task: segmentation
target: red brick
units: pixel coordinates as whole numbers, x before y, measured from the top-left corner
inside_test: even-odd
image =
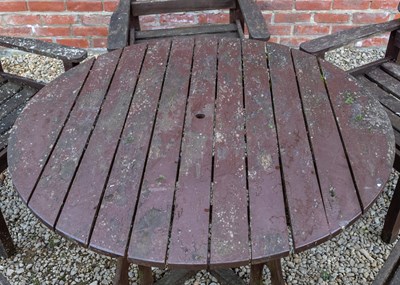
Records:
[[[399,1],[397,0],[375,0],[371,2],[371,4],[370,8],[373,9],[382,9],[393,10],[391,11],[396,10],[399,3]]]
[[[332,25],[332,31],[330,32],[334,33],[349,29],[355,27],[351,25]]]
[[[171,25],[178,24],[193,24],[195,21],[195,17],[193,14],[189,14],[183,13],[185,14],[161,14],[160,17],[160,24],[173,24]]]
[[[39,39],[42,41],[49,42],[53,42],[53,39],[52,38],[40,37]]]
[[[366,39],[356,43],[356,46],[359,47],[373,47],[386,46],[387,44],[388,39],[384,37],[374,37],[376,38],[372,38]]]
[[[329,26],[313,25],[296,25],[294,29],[294,34],[301,35],[324,35],[329,33],[330,29],[330,27]]]
[[[103,48],[107,47],[107,39],[106,37],[102,37],[100,38],[93,38],[92,41],[92,47],[95,48]]]
[[[27,25],[40,24],[40,16],[38,15],[12,15],[8,16],[4,16],[3,21],[8,25]]]
[[[280,42],[281,44],[286,45],[293,47],[297,47],[302,43],[306,41],[308,41],[312,39],[312,37],[285,37],[283,38],[284,37],[280,38]]]
[[[324,1],[305,0],[303,1],[297,1],[295,2],[295,6],[296,10],[330,10],[331,8],[332,0]]]
[[[77,17],[72,15],[42,15],[41,17],[43,25],[70,25],[76,23],[77,19]]]
[[[276,36],[271,36],[269,40],[269,42],[275,43],[279,43],[280,41],[280,37]]]
[[[157,20],[158,18],[154,15],[144,15],[146,16],[141,16],[139,17],[141,25],[146,24],[154,25],[158,25],[158,20]]]
[[[268,25],[268,31],[273,35],[288,36],[292,34],[292,26],[290,25]]]
[[[70,28],[68,27],[36,27],[35,30],[35,34],[39,36],[69,36],[70,34]]]
[[[77,38],[59,38],[55,40],[57,41],[56,42],[60,44],[70,46],[84,48],[88,48],[89,46],[89,42],[87,39]]]
[[[320,23],[342,23],[349,22],[350,18],[350,15],[346,14],[327,13],[317,13],[319,14],[315,14],[314,18],[315,22]]]
[[[292,10],[293,8],[293,0],[260,0],[262,1],[257,1],[258,4],[262,11],[263,10]]]
[[[103,9],[102,3],[100,2],[80,1],[68,1],[67,4],[67,10],[72,11],[102,11]]]
[[[368,9],[371,1],[369,0],[334,0],[333,7],[333,9],[342,9],[349,10],[347,9],[361,10]]]
[[[115,11],[118,5],[118,2],[116,1],[105,1],[103,4],[104,8],[104,11],[112,12]]]
[[[83,15],[82,17],[81,15],[81,20],[84,25],[108,25],[110,21],[110,16],[106,15]]]
[[[0,34],[4,36],[20,36],[24,37],[29,36],[32,34],[32,29],[28,27],[0,27]]]
[[[361,13],[354,13],[353,16],[353,23],[356,24],[367,24],[372,23],[385,22],[389,20],[390,16],[390,14],[388,13],[363,13],[359,12]]]
[[[272,14],[263,14],[263,17],[266,23],[271,23],[272,21]]]
[[[14,1],[16,2],[10,1],[6,1],[8,2],[0,2],[0,11],[3,12],[9,12],[26,11],[27,9],[26,2],[24,1]]]
[[[108,27],[104,27],[88,26],[76,26],[78,27],[73,27],[73,35],[78,36],[107,36],[108,34]]]
[[[275,22],[278,23],[287,23],[306,22],[310,22],[311,18],[311,14],[309,13],[276,13],[274,19]]]
[[[228,23],[229,21],[229,14],[224,13],[221,13],[217,14],[201,14],[198,16],[198,20],[200,24],[211,23]]]
[[[55,11],[64,11],[65,9],[65,5],[63,1],[31,1],[29,2],[28,3],[28,7],[30,11],[40,11],[44,12]]]

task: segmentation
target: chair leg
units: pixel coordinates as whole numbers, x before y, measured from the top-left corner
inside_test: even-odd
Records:
[[[139,265],[138,267],[139,271],[139,284],[142,285],[153,285],[153,279],[151,267],[143,266]]]
[[[113,285],[129,285],[128,270],[129,272],[129,264],[126,257],[122,257],[118,259],[117,264],[116,274],[113,283]]]
[[[262,276],[264,265],[265,264],[254,264],[256,265],[251,265],[250,276],[250,280],[249,285],[262,285]]]
[[[281,263],[280,259],[275,259],[277,260],[274,260],[267,262],[267,265],[270,270],[271,276],[271,284],[274,285],[284,285],[285,283],[284,279],[283,278]]]
[[[11,237],[4,218],[0,210],[0,255],[6,258],[7,258],[15,254],[16,250]]]
[[[399,233],[400,227],[400,181],[399,181],[396,186],[390,205],[386,216],[384,225],[381,236],[384,242],[389,243],[391,243],[395,241]]]

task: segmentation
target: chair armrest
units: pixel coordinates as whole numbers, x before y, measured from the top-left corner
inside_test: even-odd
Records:
[[[87,51],[83,49],[66,46],[53,43],[45,42],[40,40],[27,38],[10,37],[4,36],[0,36],[0,45],[5,47],[24,51],[62,60],[66,64],[71,64],[71,65],[79,63],[87,57]]]
[[[248,29],[249,34],[250,38],[254,39],[267,41],[270,37],[267,26],[260,10],[257,4],[251,0],[238,0],[238,3]]]
[[[396,19],[388,22],[378,24],[374,24],[350,29],[339,32],[334,34],[321,37],[301,44],[300,49],[308,53],[320,56],[326,52],[349,44],[355,42],[359,40],[383,33],[396,30],[400,28],[400,19]]]
[[[117,10],[112,14],[109,26],[108,44],[107,48],[109,52],[116,49],[123,48],[129,44],[129,29],[130,23],[131,1],[129,0],[120,0]]]

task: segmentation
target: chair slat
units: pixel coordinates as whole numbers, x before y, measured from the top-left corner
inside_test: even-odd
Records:
[[[180,0],[170,0],[168,1],[157,1],[137,2],[135,1],[131,3],[131,12],[133,16],[137,16],[154,14],[169,13],[181,12],[200,11],[208,10],[227,9],[231,9],[236,7],[235,1],[231,0],[198,0],[194,1]]]

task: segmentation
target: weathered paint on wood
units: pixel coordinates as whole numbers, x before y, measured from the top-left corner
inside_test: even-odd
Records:
[[[214,156],[214,184],[212,188],[212,204],[210,266],[225,266],[229,264],[234,266],[248,264],[250,259],[248,212],[248,192],[246,183],[247,179],[245,157],[245,132],[244,127],[245,121],[243,103],[241,47],[240,40],[222,39],[219,43],[218,54],[217,91],[215,113]]]
[[[107,56],[100,56],[94,64],[85,84],[67,121],[49,160],[46,165],[39,181],[29,203],[33,209],[39,209],[34,213],[42,218],[43,222],[50,227],[54,227],[63,203],[67,195],[86,145],[97,116],[118,62],[121,51],[117,51]]]
[[[217,55],[218,41],[205,39],[201,40],[196,39],[189,95],[181,151],[180,167],[175,199],[175,208],[167,262],[169,267],[183,267],[189,264],[193,267],[203,268],[207,266],[208,260],[209,222],[211,208],[210,203],[212,180],[212,154],[214,123],[214,113],[217,66]],[[197,201],[189,204],[188,201]]]
[[[376,68],[365,74],[367,77],[374,82],[383,89],[388,91],[395,95],[398,98],[400,98],[400,81],[394,78],[382,70],[378,68]]]
[[[104,252],[110,252],[114,255],[125,255],[128,246],[129,236],[134,215],[146,159],[148,151],[148,147],[156,109],[158,102],[171,44],[166,42],[158,45],[152,45],[148,47],[141,69],[136,67],[140,72],[127,118],[110,175],[105,191],[102,203],[90,243],[91,247]],[[153,80],[149,79],[153,76]]]
[[[7,100],[0,103],[0,120],[1,120],[14,110],[18,108],[19,106],[24,105],[25,105],[28,100],[34,95],[35,95],[38,90],[34,88],[32,88],[28,86],[24,86],[22,90],[15,94],[10,98]]]
[[[333,234],[343,229],[352,221],[361,215],[362,211],[358,201],[357,192],[352,177],[351,172],[341,140],[339,132],[326,90],[317,59],[315,57],[300,51],[292,50],[292,54],[305,117],[313,154],[326,213],[331,233]]]
[[[290,49],[276,44],[267,46],[272,88],[274,107],[279,143],[282,173],[285,186],[284,186],[290,217],[290,222],[292,229],[295,249],[300,250],[312,246],[314,243],[329,238],[330,232],[321,195],[320,190],[306,128],[298,89]]]
[[[27,200],[36,186],[28,206],[47,224],[68,237],[105,254],[124,258],[144,266],[164,266],[190,269],[228,267],[251,263],[260,273],[260,263],[267,262],[273,269],[274,282],[283,282],[277,258],[288,254],[288,230],[293,230],[294,250],[299,251],[313,246],[332,236],[359,216],[361,205],[371,204],[381,190],[389,175],[394,154],[393,136],[388,118],[380,106],[343,72],[322,61],[318,64],[315,58],[282,46],[248,40],[199,38],[167,40],[125,48],[116,68],[120,51],[104,55],[65,74],[38,93],[18,119],[10,140],[10,170],[18,192]],[[0,125],[0,142],[6,137],[9,123]],[[389,105],[396,99],[387,93],[379,96]],[[2,119],[15,118],[21,106]],[[400,128],[397,115],[391,111],[391,120]],[[258,282],[259,274],[255,274],[252,282]]]
[[[64,124],[92,65],[95,60],[92,59],[53,81],[49,87],[47,86],[38,92],[35,97],[31,99],[24,110],[16,121],[16,127],[12,129],[9,140],[10,147],[8,152],[9,168],[13,176],[13,182],[23,200],[27,203],[32,192],[37,182],[41,172],[56,142]],[[22,173],[26,173],[23,176],[15,175],[17,172]],[[29,137],[28,141],[22,138]]]
[[[77,241],[86,245],[88,244],[90,233],[97,209],[100,205],[103,191],[112,163],[114,155],[129,107],[141,63],[142,63],[145,47],[140,45],[125,49],[121,56],[120,63],[117,67],[115,73],[93,131],[80,162],[80,166],[77,170],[56,225],[56,230],[64,235],[75,237]]]
[[[246,117],[246,125],[247,147],[249,200],[251,239],[252,261],[261,261],[267,257],[277,257],[286,255],[289,251],[287,223],[286,218],[282,180],[280,171],[278,143],[274,118],[267,60],[265,53],[265,44],[261,42],[248,41],[243,43],[243,74]]]
[[[166,72],[155,124],[144,174],[135,219],[133,226],[131,240],[129,247],[128,258],[134,262],[139,261],[147,261],[151,264],[164,265],[166,261],[172,210],[180,157],[181,143],[190,78],[192,64],[194,43],[193,39],[187,39],[177,42],[173,42]],[[146,121],[154,121],[154,118],[142,118]],[[143,132],[152,132],[145,128],[143,128]]]
[[[368,94],[368,91],[364,91],[354,78],[323,60],[319,60],[322,69],[329,95],[338,123],[343,141],[351,166],[362,204],[363,209],[366,210],[375,200],[383,188],[392,168],[394,156],[394,135],[389,121],[387,115],[377,100]]]

